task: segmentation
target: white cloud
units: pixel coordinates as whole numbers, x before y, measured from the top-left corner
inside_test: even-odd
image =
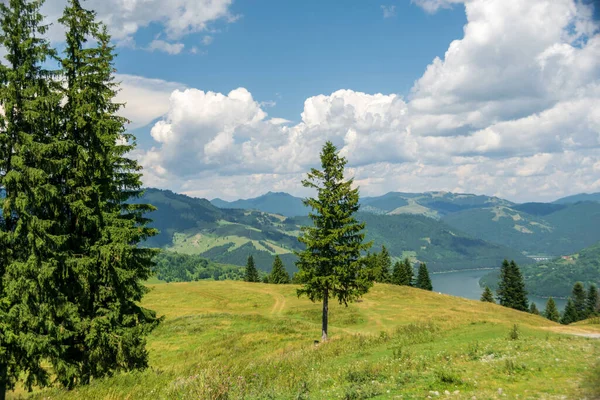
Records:
[[[207,35],[202,38],[202,44],[206,46],[210,45],[214,40],[214,37]]]
[[[159,39],[155,39],[149,44],[147,49],[150,51],[161,51],[173,55],[181,53],[185,46],[183,43],[170,43]]]
[[[386,18],[390,18],[396,16],[396,6],[394,5],[381,5],[381,8],[383,12],[383,17]]]
[[[464,28],[464,37],[451,43],[444,57],[435,59],[416,82],[407,100],[395,94],[369,94],[346,90],[310,97],[305,101],[300,122],[295,124],[269,117],[264,109],[267,104],[257,102],[245,88],[222,94],[190,89],[171,93],[166,117],[154,125],[152,132],[156,147],[138,154],[146,168],[147,183],[211,197],[246,197],[277,188],[301,194],[300,177],[308,168],[317,165],[319,150],[325,140],[332,140],[349,160],[349,171],[360,185],[363,194],[379,194],[390,190],[419,191],[436,189],[493,194],[521,200],[546,199],[574,192],[600,190],[600,35],[595,33],[589,9],[571,0],[471,0],[464,3],[468,22]],[[423,1],[415,2],[430,12],[453,1]]]
[[[100,20],[107,24],[112,35],[118,42],[131,43],[135,34],[141,29],[153,24],[160,26],[164,35],[170,40],[177,40],[188,34],[205,31],[211,23],[221,20],[230,23],[235,21],[240,16],[233,15],[230,10],[233,0],[87,0],[83,6],[96,11]],[[66,0],[46,0],[41,11],[53,22],[48,36],[54,41],[64,41],[63,28],[56,22],[61,15],[66,4]]]

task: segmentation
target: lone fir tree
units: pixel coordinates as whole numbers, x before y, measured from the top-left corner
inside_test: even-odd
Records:
[[[290,278],[283,264],[279,255],[276,255],[273,263],[272,270],[269,276],[268,283],[279,284],[286,284],[290,283]]]
[[[483,292],[480,300],[483,302],[488,302],[496,304],[495,303],[495,302],[492,291],[491,290],[488,286],[486,286]]]
[[[556,306],[556,304],[552,297],[550,297],[546,303],[546,307],[544,312],[544,316],[548,319],[555,322],[559,322],[560,318],[560,314]]]
[[[531,302],[529,310],[530,313],[536,315],[540,315],[540,313],[535,303],[533,302]]]
[[[578,315],[576,307],[574,301],[569,297],[562,316],[560,320],[561,324],[565,324],[567,325],[578,321]]]
[[[401,269],[398,274],[399,277],[398,282],[399,285],[412,286],[413,284],[413,278],[414,274],[412,266],[410,261],[407,256],[401,264]]]
[[[416,284],[416,287],[421,289],[426,290],[432,291],[433,287],[432,284],[427,267],[425,263],[421,263],[419,267]]]
[[[245,279],[243,279],[247,282],[259,282],[260,280],[259,274],[257,269],[252,255],[250,255],[247,260],[247,262],[245,270]]]
[[[587,295],[583,285],[581,282],[576,282],[573,287],[571,296],[575,310],[576,314],[575,321],[571,321],[573,322],[578,321],[587,318],[587,306],[586,301]]]
[[[529,304],[525,287],[524,281],[519,268],[514,261],[509,262],[504,259],[501,269],[500,280],[497,295],[498,301],[500,305],[522,311],[529,311]]]
[[[376,281],[382,283],[387,283],[391,282],[390,270],[392,266],[392,263],[390,255],[386,247],[382,245],[382,249],[378,256],[378,265],[379,263],[378,276],[376,277]]]
[[[371,286],[370,271],[361,258],[361,253],[369,248],[372,243],[363,243],[365,224],[356,222],[355,214],[359,209],[359,195],[358,188],[352,189],[353,179],[344,180],[344,167],[348,161],[339,155],[336,148],[331,142],[326,142],[320,154],[321,170],[313,168],[302,182],[304,187],[315,189],[317,197],[304,199],[304,204],[313,210],[308,215],[314,225],[302,227],[299,241],[305,245],[305,250],[297,253],[298,279],[304,286],[296,291],[299,296],[306,295],[311,301],[322,301],[322,341],[328,340],[328,304],[330,298],[335,298],[341,304],[347,305],[367,292]]]

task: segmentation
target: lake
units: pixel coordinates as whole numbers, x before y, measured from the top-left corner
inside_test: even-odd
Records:
[[[479,284],[480,278],[492,271],[490,270],[471,270],[467,271],[462,271],[442,273],[437,273],[431,274],[431,278],[434,291],[465,298],[479,300],[483,291]],[[529,300],[534,302],[541,313],[545,308],[547,299],[534,296],[530,296]],[[558,308],[562,311],[566,303],[566,300],[560,299],[554,299]]]

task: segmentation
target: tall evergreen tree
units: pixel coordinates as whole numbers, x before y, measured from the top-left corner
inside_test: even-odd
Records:
[[[572,298],[576,313],[575,321],[571,321],[573,322],[578,321],[587,318],[587,314],[586,293],[583,284],[580,282],[576,282],[573,287],[571,299]]]
[[[404,271],[404,280],[405,278],[403,285],[412,286],[413,286],[413,283],[414,273],[412,265],[408,257],[406,257],[403,263]]]
[[[509,262],[504,259],[501,269],[499,287],[497,291],[497,295],[500,305],[522,311],[529,311],[529,305],[522,275],[517,265],[514,261]]]
[[[390,283],[391,281],[390,270],[392,266],[392,261],[389,253],[386,247],[383,244],[381,252],[378,255],[379,263],[378,276],[376,277],[376,281],[382,283]]]
[[[596,285],[592,284],[589,286],[588,293],[586,299],[586,311],[587,317],[594,316],[598,314],[600,305],[599,300],[599,293]]]
[[[482,302],[486,302],[495,303],[495,302],[492,291],[491,290],[488,286],[486,286],[482,294],[481,299]]]
[[[245,270],[245,279],[243,279],[247,282],[259,282],[260,280],[259,274],[257,269],[252,255],[250,255],[247,260],[247,262]]]
[[[532,314],[536,315],[540,315],[540,313],[535,303],[533,302],[531,302],[530,305],[529,312]]]
[[[290,284],[290,279],[289,275],[284,266],[279,255],[276,255],[274,261],[271,272],[269,278],[269,283],[280,284]]]
[[[394,263],[392,275],[391,280],[392,283],[398,285],[405,285],[407,280],[404,267],[403,262],[397,261]]]
[[[433,289],[431,281],[426,264],[424,262],[420,264],[416,283],[416,287],[422,289],[431,291]]]
[[[304,283],[303,287],[297,291],[298,296],[306,295],[311,301],[323,301],[322,324],[322,341],[328,340],[328,303],[330,298],[336,298],[340,304],[348,304],[367,292],[372,284],[369,272],[361,258],[361,253],[370,247],[371,243],[363,243],[365,224],[356,222],[355,214],[359,209],[359,196],[358,189],[352,189],[352,179],[344,180],[344,167],[347,161],[339,155],[336,148],[331,142],[326,142],[320,155],[322,170],[312,168],[302,185],[317,191],[317,197],[305,199],[304,204],[313,210],[308,214],[314,225],[301,227],[302,233],[299,239],[307,248],[297,254],[299,258],[297,265],[299,269],[300,281]]]
[[[550,297],[546,303],[546,307],[544,312],[544,316],[548,319],[555,322],[559,322],[560,318],[560,314],[556,306],[556,304],[552,297]]]
[[[0,45],[7,54],[0,64],[0,104],[5,112],[0,117],[0,190],[5,194],[0,200],[0,399],[4,399],[6,391],[12,389],[17,379],[24,378],[25,386],[48,384],[48,374],[41,364],[41,360],[50,356],[56,349],[56,340],[72,328],[61,324],[61,319],[72,312],[57,288],[57,281],[61,279],[65,258],[62,249],[65,239],[59,221],[63,202],[59,186],[61,169],[66,159],[61,150],[64,143],[58,132],[58,111],[60,104],[60,95],[55,84],[56,74],[43,66],[56,54],[43,37],[47,28],[40,13],[41,1],[9,0],[0,3]]]
[[[128,121],[117,115],[123,105],[114,101],[118,88],[114,75],[114,50],[105,26],[95,22],[95,13],[82,8],[78,0],[69,0],[60,21],[66,28],[66,42],[65,55],[61,60],[64,83],[65,105],[63,111],[64,128],[68,144],[65,149],[70,161],[65,171],[64,198],[67,204],[64,210],[64,224],[70,235],[67,244],[68,253],[67,276],[60,284],[61,293],[65,293],[69,302],[78,304],[78,323],[76,334],[61,343],[61,352],[50,358],[59,382],[68,387],[123,370],[142,369],[147,367],[148,356],[145,346],[145,337],[158,323],[155,313],[138,305],[147,290],[141,282],[151,275],[157,250],[141,247],[140,243],[158,232],[148,227],[149,219],[144,216],[155,208],[134,200],[142,195],[141,168],[136,161],[127,157],[135,147],[135,138],[126,132],[125,125]],[[94,40],[93,46],[86,43],[89,37]]]
[[[575,304],[571,298],[569,298],[561,319],[559,320],[563,324],[570,324],[577,321],[578,319],[578,315],[577,310],[575,306]]]

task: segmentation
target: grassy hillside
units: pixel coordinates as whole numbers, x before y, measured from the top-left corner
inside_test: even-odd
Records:
[[[551,261],[534,264],[525,265],[521,267],[528,292],[532,295],[543,296],[568,297],[571,293],[573,286],[576,282],[582,282],[587,286],[593,283],[600,287],[600,242],[565,258],[558,258]],[[486,285],[496,289],[500,273],[496,271],[482,278],[482,285]]]
[[[492,208],[472,209],[447,215],[442,220],[455,228],[486,241],[499,244],[535,255],[540,254],[557,256],[569,254],[600,241],[600,203],[590,202],[581,202],[576,204],[560,205],[550,205],[542,203],[531,203],[510,207],[501,206]]]
[[[296,272],[294,251],[301,248],[297,238],[300,226],[311,223],[308,217],[287,218],[283,216],[257,211],[230,209],[220,209],[203,199],[196,199],[166,191],[149,189],[144,199],[159,209],[150,216],[161,233],[147,243],[180,253],[198,255],[219,263],[241,266],[245,265],[248,255],[253,255],[259,269],[266,271],[270,270],[275,253],[279,255],[290,273]],[[430,269],[434,271],[488,267],[498,267],[504,258],[513,258],[520,262],[525,258],[516,251],[471,237],[437,220],[418,215],[381,215],[362,213],[359,218],[367,223],[367,240],[373,240],[375,252],[386,244],[392,256],[401,257],[409,255],[418,260],[427,262]]]
[[[599,332],[598,328],[592,325],[563,328],[543,318],[489,304],[398,286],[376,285],[363,301],[344,307],[332,304],[330,320],[332,341],[314,346],[313,340],[320,337],[320,305],[296,297],[294,286],[205,281],[190,283],[153,285],[143,304],[156,310],[166,318],[149,338],[150,370],[97,380],[90,385],[67,392],[58,389],[34,393],[31,397],[37,399],[302,399],[419,399],[433,397],[464,399],[545,398],[596,398],[600,396],[598,360],[600,341],[554,333],[566,330],[573,332]],[[519,325],[519,340],[509,340],[507,336],[514,323]]]

